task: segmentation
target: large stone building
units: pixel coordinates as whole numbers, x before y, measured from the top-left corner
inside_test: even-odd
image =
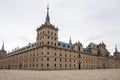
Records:
[[[83,48],[83,45],[79,41],[74,44],[72,42],[70,38],[69,44],[61,41],[58,41],[58,31],[59,29],[50,23],[49,11],[49,7],[47,7],[47,14],[45,23],[43,24],[38,28],[37,29],[37,33],[36,42],[34,43],[28,43],[30,44],[24,47],[20,48],[19,48],[11,52],[7,53],[6,52],[4,49],[4,42],[2,48],[0,51],[0,68],[3,69],[26,69],[45,70],[62,70],[81,69],[91,69],[116,68],[120,68],[120,51],[119,53],[116,46],[114,54],[112,57],[109,52],[106,48],[106,45],[102,42],[99,44],[91,43],[85,48]]]

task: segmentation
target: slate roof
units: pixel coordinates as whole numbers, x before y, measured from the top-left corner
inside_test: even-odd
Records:
[[[74,46],[73,44],[67,43],[60,41],[58,43],[58,47],[61,48],[72,50],[73,50]]]

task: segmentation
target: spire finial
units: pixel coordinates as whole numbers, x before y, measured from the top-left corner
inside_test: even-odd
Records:
[[[70,37],[69,44],[72,44],[71,35]]]
[[[50,25],[50,21],[49,12],[49,4],[47,4],[47,14],[45,24]]]
[[[3,42],[2,49],[0,50],[4,50],[4,40]]]
[[[49,4],[47,4],[47,10],[49,10]]]

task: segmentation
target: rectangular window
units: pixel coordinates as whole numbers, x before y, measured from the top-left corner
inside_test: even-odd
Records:
[[[54,64],[54,67],[56,67],[56,64]]]
[[[47,55],[49,55],[49,52],[47,52]]]
[[[53,60],[56,61],[56,58]]]
[[[60,63],[62,61],[60,58]]]
[[[47,63],[47,67],[49,67],[49,63]]]
[[[36,67],[38,67],[38,64],[36,64]]]
[[[40,65],[43,67],[43,64]]]
[[[49,61],[49,58],[47,58],[47,61]]]

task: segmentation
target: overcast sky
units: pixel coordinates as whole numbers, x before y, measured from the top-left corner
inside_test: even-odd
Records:
[[[28,44],[29,42],[32,43],[36,41],[36,30],[39,26],[45,22],[47,4],[49,4],[50,10],[50,16],[51,24],[52,24],[59,28],[59,41],[61,41],[68,42],[71,35],[72,41],[74,43],[79,40],[83,45],[85,47],[91,42],[98,44],[103,41],[106,45],[108,50],[112,53],[114,52],[115,44],[117,44],[119,51],[120,49],[120,4],[120,0],[0,0],[0,43],[1,47],[4,39],[5,44],[5,49],[10,52],[13,48],[18,47],[22,47]]]

